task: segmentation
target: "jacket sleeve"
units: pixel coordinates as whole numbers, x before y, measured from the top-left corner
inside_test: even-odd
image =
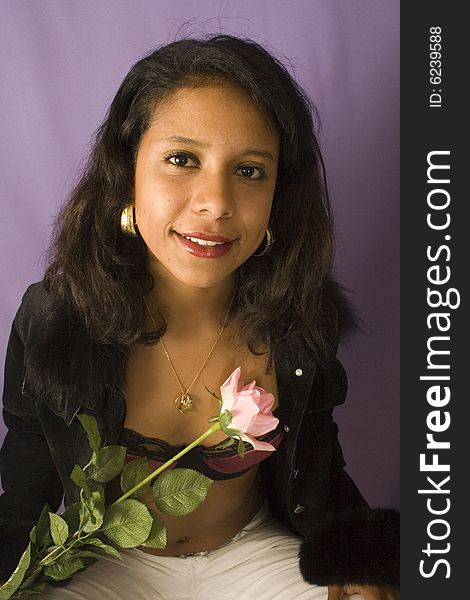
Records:
[[[338,428],[333,418],[334,401],[326,408],[329,403],[325,395],[333,393],[338,397],[338,384],[344,391],[339,396],[345,398],[347,381],[342,365],[336,360],[330,370],[319,374],[316,391],[323,390],[322,410],[311,409],[305,417],[307,426],[316,441],[318,452],[322,456],[324,477],[322,483],[326,486],[324,515],[303,542],[300,553],[300,568],[305,581],[319,585],[340,585],[351,584],[399,587],[399,513],[391,509],[371,509],[353,481],[345,470],[345,462],[338,438]]]
[[[35,401],[23,389],[25,332],[27,328],[27,320],[25,308],[28,298],[29,288],[17,313],[14,320],[6,352],[5,373],[3,397],[3,419],[8,430],[0,452],[0,477],[4,492],[0,498],[0,581],[7,579],[13,571],[29,540],[29,532],[37,520],[46,501],[53,512],[59,508],[62,497],[62,487],[56,470],[37,414]]]

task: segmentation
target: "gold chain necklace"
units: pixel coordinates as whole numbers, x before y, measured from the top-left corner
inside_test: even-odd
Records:
[[[189,392],[191,388],[199,376],[206,365],[216,345],[225,329],[228,318],[235,294],[234,292],[227,310],[222,327],[210,349],[204,361],[191,382],[189,386],[185,390],[180,378],[176,370],[167,348],[161,336],[160,340],[167,359],[169,363],[182,392],[175,398],[174,403],[176,410],[182,414],[185,414],[191,411],[193,407],[193,400],[190,395]],[[155,321],[144,298],[148,313],[152,321],[155,330],[157,329]]]

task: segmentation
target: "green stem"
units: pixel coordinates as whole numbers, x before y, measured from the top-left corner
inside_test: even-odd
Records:
[[[124,494],[113,503],[113,505],[119,504],[133,494],[144,485],[149,482],[169,466],[178,460],[184,455],[211,435],[216,432],[221,430],[221,425],[217,420],[209,429],[190,444],[177,454],[155,470],[144,479]]]
[[[38,566],[44,566],[45,561],[47,561],[52,557],[55,561],[76,545],[77,542],[81,542],[92,535],[99,533],[99,529],[91,532],[81,537],[82,529],[79,528],[73,535],[70,541],[68,546],[63,547],[59,546],[53,550],[47,555],[41,559]]]
[[[80,531],[76,531],[74,534],[68,546],[64,547],[58,547],[53,550],[40,561],[39,564],[40,566],[44,566],[44,562],[48,560],[53,557],[56,561],[57,560],[72,548],[76,545],[76,543],[85,539],[91,535],[97,532],[92,532],[82,537],[79,537]]]
[[[205,432],[185,448],[154,471],[144,479],[123,495],[114,502],[113,505],[121,503],[139,489],[192,449],[214,433],[221,430],[221,424],[217,421]],[[92,532],[80,538],[80,530],[75,532],[68,546],[64,548],[59,547],[54,549],[39,562],[40,567],[45,564],[43,563],[53,558],[56,560],[58,559],[72,548],[77,542],[85,539],[94,533],[98,533],[98,531]]]

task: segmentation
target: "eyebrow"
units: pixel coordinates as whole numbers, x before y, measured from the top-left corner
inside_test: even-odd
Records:
[[[201,148],[208,148],[210,144],[207,144],[195,139],[183,136],[174,135],[159,141],[163,141],[176,142],[183,143]],[[241,155],[248,154],[257,156],[271,160],[275,161],[273,154],[270,151],[253,148],[244,148],[240,153]]]

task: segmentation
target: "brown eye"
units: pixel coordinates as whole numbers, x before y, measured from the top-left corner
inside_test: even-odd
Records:
[[[243,178],[255,179],[259,179],[263,177],[264,177],[265,173],[264,172],[261,168],[253,166],[244,166],[240,167],[239,171]]]
[[[190,167],[197,166],[197,159],[192,155],[188,153],[181,152],[177,152],[172,154],[165,159],[172,164],[179,167],[184,167],[188,166]],[[190,162],[195,164],[187,164]]]

